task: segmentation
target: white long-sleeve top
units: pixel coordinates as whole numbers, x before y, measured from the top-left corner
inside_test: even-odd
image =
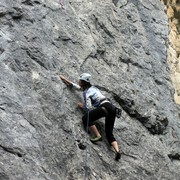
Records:
[[[106,97],[103,95],[102,94],[98,88],[94,86],[90,86],[92,87],[85,89],[87,90],[84,90],[83,94],[84,100],[84,104],[83,109],[85,110],[89,110],[94,108],[92,107],[98,107],[102,101],[102,100],[106,100]],[[79,90],[81,89],[80,86],[74,83],[72,83],[74,88]],[[108,100],[107,101],[108,103]]]

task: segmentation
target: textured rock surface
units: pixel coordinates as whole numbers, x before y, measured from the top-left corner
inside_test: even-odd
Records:
[[[166,12],[168,16],[170,29],[169,38],[168,60],[168,61],[171,67],[171,75],[175,90],[175,94],[174,95],[176,103],[180,104],[180,1],[176,0],[163,0],[166,6]]]
[[[173,101],[174,92],[170,78],[169,68],[167,63],[166,46],[168,39],[168,22],[163,5],[160,1],[138,0],[126,0],[120,1],[100,0],[96,1],[78,0],[60,1],[63,6],[56,0],[1,0],[0,5],[0,135],[0,180],[20,180],[24,179],[39,180],[76,179],[80,180],[84,178],[84,163],[85,151],[83,147],[86,137],[81,122],[81,112],[77,110],[76,103],[82,99],[82,95],[67,88],[58,78],[57,74],[63,74],[76,81],[80,73],[88,72],[94,75],[93,84],[97,85],[107,97],[111,98],[113,102],[122,107],[123,111],[122,118],[116,120],[114,132],[122,152],[122,159],[118,163],[114,161],[114,153],[105,138],[100,144],[94,145],[87,141],[88,159],[88,177],[92,180],[147,179],[151,180],[157,179],[178,180],[180,173],[177,169],[180,169],[180,116],[177,105]],[[102,121],[98,125],[104,137],[104,122]]]

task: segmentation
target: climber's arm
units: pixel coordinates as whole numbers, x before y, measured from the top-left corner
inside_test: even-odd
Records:
[[[62,81],[68,86],[70,87],[74,87],[75,89],[80,90],[81,89],[79,85],[74,83],[68,79],[61,75],[59,76]]]
[[[61,75],[59,76],[62,81],[68,86],[72,86],[72,82],[63,76]]]

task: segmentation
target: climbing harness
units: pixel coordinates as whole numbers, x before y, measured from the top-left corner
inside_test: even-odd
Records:
[[[88,174],[88,164],[87,166],[88,157],[87,156],[89,147],[88,149],[88,133],[86,133],[86,140],[85,145],[86,143],[86,148],[84,160],[84,180],[87,180]],[[88,132],[89,118],[89,109],[87,113],[88,114],[87,119],[87,126],[84,128],[86,128],[86,132]]]

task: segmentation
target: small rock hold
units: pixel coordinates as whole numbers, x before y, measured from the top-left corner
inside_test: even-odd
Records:
[[[21,18],[23,14],[22,9],[18,7],[15,7],[9,12],[13,19],[20,19]]]
[[[179,153],[175,153],[173,154],[168,154],[168,157],[172,160],[180,160],[180,154]]]
[[[0,56],[5,50],[1,48],[0,48]]]
[[[0,17],[1,17],[7,14],[7,9],[4,7],[0,7]]]
[[[83,143],[79,143],[78,145],[81,150],[85,150],[86,148],[86,147]]]

